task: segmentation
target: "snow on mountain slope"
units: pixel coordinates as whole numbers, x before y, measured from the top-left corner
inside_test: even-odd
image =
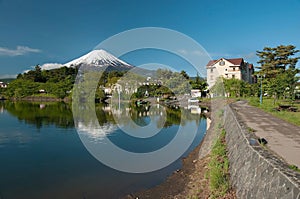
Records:
[[[65,64],[63,65],[69,67],[80,65],[83,64],[87,65],[100,66],[100,67],[105,66],[117,67],[128,68],[132,68],[133,66],[121,60],[109,53],[104,50],[100,49],[101,50],[94,50],[76,59]]]

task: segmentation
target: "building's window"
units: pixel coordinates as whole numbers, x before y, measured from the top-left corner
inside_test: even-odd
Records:
[[[235,75],[232,75],[232,79],[235,79]]]
[[[235,67],[233,67],[233,71],[235,71]]]
[[[225,74],[225,78],[228,78],[228,74]]]
[[[213,68],[212,67],[210,71],[211,71],[212,74],[213,72]]]
[[[226,71],[229,69],[225,68],[225,72]]]
[[[220,67],[221,66],[224,66],[225,64],[225,60],[224,62],[223,60],[219,62]]]

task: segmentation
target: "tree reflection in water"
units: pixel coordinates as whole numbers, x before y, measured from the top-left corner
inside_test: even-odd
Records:
[[[157,128],[166,128],[175,125],[184,125],[190,121],[195,121],[198,125],[202,117],[206,116],[195,114],[191,114],[190,110],[186,108],[172,107],[163,106],[158,104],[151,105],[147,104],[139,106],[130,103],[128,107],[123,106],[119,107],[115,107],[110,104],[101,104],[96,104],[95,109],[98,121],[96,121],[100,126],[104,126],[109,123],[114,125],[118,122],[120,125],[128,123],[128,117],[137,125],[142,127],[148,125],[151,121],[151,117],[166,118],[164,119],[157,119]],[[16,117],[21,121],[25,121],[25,123],[34,125],[38,128],[41,128],[46,125],[54,125],[60,128],[74,128],[74,121],[72,113],[71,104],[62,102],[15,102],[5,101],[0,103],[1,111],[6,110],[12,115]],[[89,126],[91,125],[90,114],[88,111],[81,111],[82,118],[85,118],[82,124]]]

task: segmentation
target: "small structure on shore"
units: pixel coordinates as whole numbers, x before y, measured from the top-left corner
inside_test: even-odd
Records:
[[[41,89],[37,92],[42,93],[46,93],[46,90],[45,89]]]
[[[201,97],[201,90],[199,89],[192,89],[191,92],[191,97],[194,98]]]
[[[8,84],[4,82],[1,82],[0,80],[0,88],[7,88]]]

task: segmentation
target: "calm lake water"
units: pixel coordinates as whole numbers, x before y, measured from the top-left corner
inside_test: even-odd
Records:
[[[124,195],[154,186],[162,182],[175,170],[181,167],[181,160],[177,160],[165,168],[153,172],[140,174],[132,174],[118,171],[106,166],[93,157],[84,146],[74,126],[71,104],[59,103],[33,103],[0,101],[0,199],[52,198],[89,198],[119,198]],[[126,150],[138,153],[156,150],[162,147],[172,140],[176,134],[181,120],[185,120],[183,126],[198,125],[198,131],[192,144],[183,156],[185,156],[199,144],[206,132],[206,119],[196,112],[189,109],[165,108],[166,120],[163,124],[157,119],[157,128],[161,129],[157,135],[146,139],[131,138],[127,136],[119,129],[113,116],[116,112],[129,115],[138,126],[147,126],[150,121],[150,115],[162,115],[159,111],[148,112],[150,107],[131,107],[126,109],[116,110],[109,106],[96,105],[96,113],[100,126],[113,126],[112,130],[107,136],[113,143]],[[97,134],[90,136],[97,141]],[[126,126],[126,120],[121,120],[122,124]],[[130,126],[125,127],[130,130]]]

